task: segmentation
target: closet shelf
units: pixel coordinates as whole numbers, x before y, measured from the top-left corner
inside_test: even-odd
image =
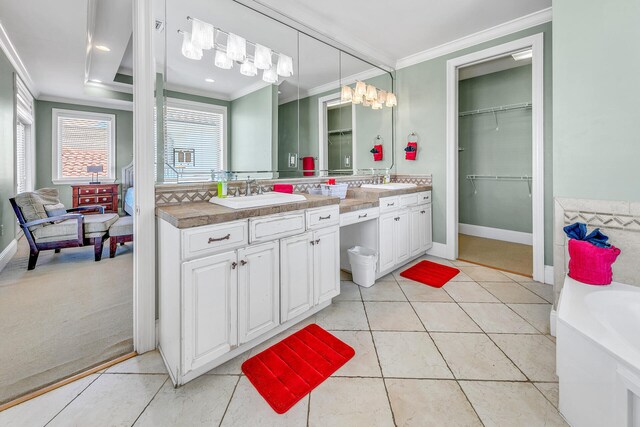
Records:
[[[459,113],[459,117],[469,116],[473,115],[489,113],[493,113],[513,110],[524,109],[528,109],[532,108],[532,102],[525,102],[527,103],[522,103],[505,105],[480,109],[473,110],[461,112]]]
[[[352,129],[339,129],[337,130],[332,130],[328,131],[328,134],[341,134],[352,133]]]
[[[496,175],[467,175],[465,179],[470,180],[474,190],[474,194],[478,193],[475,183],[476,180],[482,180],[505,181],[519,181],[526,182],[528,187],[529,193],[529,197],[531,197],[531,187],[532,177],[527,175],[521,176],[510,176],[502,175],[504,176]]]

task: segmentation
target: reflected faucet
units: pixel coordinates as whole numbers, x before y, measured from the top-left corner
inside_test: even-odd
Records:
[[[245,191],[244,195],[246,196],[250,196],[252,194],[251,185],[252,183],[256,183],[258,182],[254,179],[247,179],[246,182]]]

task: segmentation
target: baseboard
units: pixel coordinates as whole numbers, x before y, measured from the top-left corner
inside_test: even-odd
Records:
[[[554,266],[545,265],[544,272],[544,283],[551,285],[554,285]]]
[[[440,243],[434,242],[433,241],[432,248],[427,251],[427,254],[433,256],[443,258],[447,258],[447,246],[448,245]]]
[[[156,319],[155,322],[155,326],[156,348],[160,347],[159,346],[159,319]]]
[[[553,309],[552,309],[550,313],[550,335],[551,335],[555,337],[556,335],[557,310]]]
[[[17,239],[13,239],[9,244],[0,254],[0,272],[3,270],[12,258],[17,252]]]
[[[533,245],[533,237],[532,233],[527,233],[482,226],[459,223],[458,233],[479,237],[516,243],[528,245]]]

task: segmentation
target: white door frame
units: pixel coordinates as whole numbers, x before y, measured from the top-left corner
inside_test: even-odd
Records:
[[[328,102],[341,99],[341,95],[340,92],[318,98],[318,113],[319,133],[318,137],[319,145],[318,167],[321,171],[318,176],[328,175],[328,146],[327,131],[328,133],[328,124],[325,105]],[[356,134],[356,113],[355,104],[352,104],[352,159],[351,163],[355,173],[356,169],[356,152],[355,148]]]
[[[155,349],[156,343],[155,316],[156,282],[155,277],[156,237],[155,222],[154,133],[153,129],[155,72],[153,41],[154,20],[152,10],[152,0],[135,0],[133,4],[133,34],[134,86],[133,90],[134,106],[133,112],[134,124],[134,167],[135,203],[134,227],[135,241],[134,247],[133,308],[133,336],[134,350],[140,354]]]
[[[458,223],[459,219],[458,200],[458,71],[461,67],[484,62],[530,47],[533,53],[532,62],[532,183],[533,279],[544,283],[544,118],[543,33],[534,35],[449,60],[446,67],[447,114],[446,119],[446,161],[447,165],[446,180],[446,258],[457,259],[458,253]]]

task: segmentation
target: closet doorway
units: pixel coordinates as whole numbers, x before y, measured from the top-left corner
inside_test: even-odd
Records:
[[[543,167],[542,114],[542,36],[534,36],[448,61],[448,116],[447,155],[449,167],[447,181],[447,247],[449,257],[506,271],[544,281]]]

